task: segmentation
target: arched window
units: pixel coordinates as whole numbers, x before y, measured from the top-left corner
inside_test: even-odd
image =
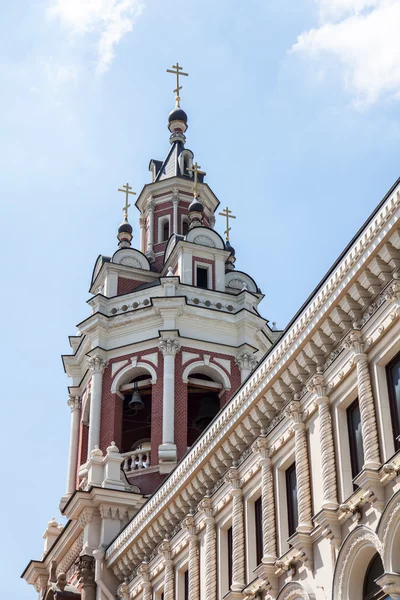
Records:
[[[151,419],[152,391],[151,380],[149,374],[144,374],[134,378],[130,383],[125,384],[120,387],[120,392],[124,395],[122,411],[122,429],[121,452],[124,457],[123,470],[127,473],[150,466]]]
[[[195,372],[190,374],[188,386],[188,408],[187,439],[188,446],[192,446],[200,435],[209,425],[219,411],[220,407],[220,401],[219,394],[222,389],[222,385],[216,382],[210,377],[201,373]]]
[[[189,223],[187,218],[184,218],[182,222],[182,235],[186,236],[188,232],[189,228]]]
[[[169,222],[168,220],[164,222],[163,227],[163,232],[162,241],[168,241],[170,233],[169,232]]]
[[[381,576],[384,572],[382,561],[379,553],[376,553],[372,559],[368,567],[365,577],[364,581],[363,594],[363,600],[381,600],[388,597],[382,590],[375,582],[376,579]]]

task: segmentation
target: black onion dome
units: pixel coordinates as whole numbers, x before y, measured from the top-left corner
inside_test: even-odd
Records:
[[[132,234],[133,230],[132,226],[126,220],[119,226],[118,231],[118,233],[127,233]]]
[[[230,252],[234,257],[235,254],[235,250],[234,248],[230,243],[228,239],[225,244],[225,246],[226,250]]]
[[[202,213],[204,210],[204,208],[201,202],[196,198],[195,197],[189,206],[189,213],[192,212],[198,212]]]
[[[183,111],[180,107],[176,107],[169,113],[168,122],[170,123],[174,121],[183,121],[186,125],[187,123],[187,119],[188,119],[187,115],[184,110]]]

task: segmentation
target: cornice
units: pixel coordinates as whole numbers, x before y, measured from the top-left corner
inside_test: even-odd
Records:
[[[305,306],[301,309],[275,346],[272,347],[260,365],[249,377],[241,388],[159,489],[127,527],[107,549],[106,556],[109,565],[113,565],[123,553],[150,523],[154,522],[158,515],[187,485],[188,481],[195,472],[199,472],[215,453],[223,441],[233,434],[239,424],[265,393],[267,385],[273,382],[283,370],[297,351],[310,339],[329,310],[348,289],[363,268],[368,264],[376,250],[391,233],[398,220],[398,208],[400,201],[400,194],[394,191],[375,214],[373,221],[368,224],[338,262],[333,271]],[[286,417],[279,413],[277,422]],[[273,426],[274,419],[269,425],[268,430]]]

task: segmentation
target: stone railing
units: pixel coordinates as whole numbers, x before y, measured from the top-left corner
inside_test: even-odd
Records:
[[[124,458],[124,462],[122,463],[122,467],[125,473],[129,473],[133,471],[136,471],[150,467],[151,463],[151,448],[150,444],[144,444],[139,448],[129,452],[123,453],[120,455]]]

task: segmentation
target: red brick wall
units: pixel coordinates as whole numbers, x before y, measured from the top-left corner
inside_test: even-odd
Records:
[[[130,293],[136,289],[139,286],[143,284],[143,281],[139,281],[120,277],[118,278],[117,295],[121,295]]]

